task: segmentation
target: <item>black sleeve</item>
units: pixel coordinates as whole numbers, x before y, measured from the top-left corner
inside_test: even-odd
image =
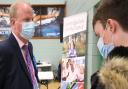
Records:
[[[5,52],[0,50],[0,89],[4,89],[4,88],[7,78],[8,71],[10,66],[9,67],[9,62],[8,61],[10,57],[8,54],[7,56]]]
[[[99,71],[95,72],[91,77],[91,89],[105,89],[105,85],[101,82],[100,81],[100,77],[98,75]]]

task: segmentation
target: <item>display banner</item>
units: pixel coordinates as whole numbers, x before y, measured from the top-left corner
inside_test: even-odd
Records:
[[[87,24],[87,13],[85,12],[80,14],[67,17],[64,18],[64,22],[63,43],[63,55],[64,55],[62,59],[61,66],[61,89],[87,89],[83,86],[85,86],[86,74],[87,69],[86,52],[87,47],[86,44],[86,40],[87,28],[86,30]]]
[[[63,37],[65,37],[73,34],[76,33],[83,31],[87,29],[87,13],[85,12],[83,13],[82,13],[75,15],[67,17],[64,18],[64,24]]]

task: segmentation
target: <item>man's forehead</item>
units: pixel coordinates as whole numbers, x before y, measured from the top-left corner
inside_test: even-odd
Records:
[[[20,3],[16,4],[17,9],[21,9],[22,10],[23,9],[32,10],[32,8],[29,4],[25,3]]]
[[[33,12],[32,8],[28,6],[22,7],[21,9],[20,5],[17,9],[17,13],[28,13],[32,14]]]

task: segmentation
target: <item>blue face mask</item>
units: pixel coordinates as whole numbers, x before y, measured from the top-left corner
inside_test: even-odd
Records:
[[[103,57],[103,58],[107,58],[107,57],[109,53],[110,52],[111,52],[114,47],[113,43],[112,43],[105,45],[103,41],[103,37],[100,37],[98,41],[97,46],[99,50],[99,51]]]
[[[31,21],[32,22],[24,22],[22,25],[22,29],[21,36],[27,40],[31,39],[34,35],[35,29],[35,23]]]

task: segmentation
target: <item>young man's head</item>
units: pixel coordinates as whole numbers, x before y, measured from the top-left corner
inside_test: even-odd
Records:
[[[96,15],[97,17],[96,18],[100,20],[104,27],[105,25],[106,29],[106,32],[110,34],[112,34],[113,42],[115,46],[119,46],[123,45],[124,46],[128,46],[128,21],[127,22],[128,18],[128,0],[102,0],[100,3],[100,4],[97,10]],[[96,21],[93,22],[93,23],[94,24]]]

